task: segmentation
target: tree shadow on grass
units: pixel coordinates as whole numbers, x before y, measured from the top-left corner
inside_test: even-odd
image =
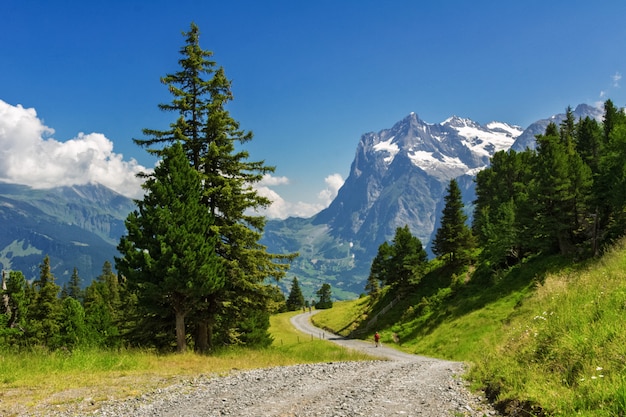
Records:
[[[377,321],[377,328],[390,328],[397,324],[412,320],[414,327],[402,337],[410,340],[430,334],[445,321],[450,321],[484,308],[490,304],[509,296],[516,295],[517,299],[515,307],[519,306],[537,284],[542,283],[547,275],[572,264],[571,260],[558,256],[551,256],[528,261],[510,268],[505,271],[495,272],[484,269],[479,269],[473,272],[470,279],[466,282],[459,283],[459,276],[466,276],[467,272],[461,268],[448,265],[444,265],[428,273],[418,284],[404,290],[400,297],[400,301],[381,317]],[[386,306],[398,293],[387,292],[387,294],[373,306],[373,314]],[[355,333],[359,335],[368,333],[367,321],[360,323]]]

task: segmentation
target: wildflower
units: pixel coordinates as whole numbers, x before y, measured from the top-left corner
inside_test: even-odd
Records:
[[[599,366],[597,368],[596,366],[596,371],[600,371],[604,369],[603,368]]]
[[[598,378],[594,375],[594,376],[591,377],[591,379],[595,379],[594,380]]]

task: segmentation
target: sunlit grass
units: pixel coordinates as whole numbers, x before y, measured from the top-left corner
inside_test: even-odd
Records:
[[[475,378],[489,382],[500,391],[500,399],[523,398],[540,405],[550,411],[552,415],[626,416],[626,326],[623,321],[626,316],[626,268],[624,247],[621,245],[601,259],[579,269],[549,275],[543,284],[538,286],[535,295],[521,306],[514,319],[503,328],[503,337],[492,352],[477,364],[473,374]]]
[[[362,297],[355,300],[334,302],[332,309],[321,310],[313,317],[313,321],[316,326],[323,328],[333,329],[334,333],[344,336],[348,336],[352,332],[357,329],[357,324],[366,319],[369,308],[370,297]]]
[[[78,402],[92,403],[95,408],[98,402],[110,399],[132,398],[146,392],[184,380],[194,379],[202,375],[209,376],[223,375],[233,371],[303,363],[361,360],[370,359],[365,355],[351,351],[324,340],[317,339],[296,331],[289,322],[290,317],[297,313],[285,313],[271,317],[270,333],[274,339],[273,345],[265,349],[230,348],[221,350],[211,355],[198,355],[193,353],[160,355],[150,351],[132,350],[113,351],[91,350],[60,351],[56,352],[36,351],[25,353],[0,352],[0,416],[17,415],[26,411],[32,412],[38,410],[45,414],[45,406],[65,407]]]
[[[413,353],[468,362],[472,365],[469,377],[477,389],[488,386],[497,401],[503,404],[510,400],[534,405],[554,416],[626,416],[626,244],[622,242],[602,258],[578,266],[558,257],[534,259],[487,281],[466,284],[450,292],[425,289],[407,294],[397,306],[377,322],[376,327],[389,345],[393,333],[399,336],[399,349]],[[341,308],[316,315],[316,321],[336,330],[347,328],[360,315],[368,315],[361,311],[363,299],[336,304]],[[371,337],[372,330],[362,333],[363,338]]]

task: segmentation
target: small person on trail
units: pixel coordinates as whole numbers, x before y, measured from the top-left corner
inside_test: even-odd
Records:
[[[377,347],[379,346],[380,336],[378,332],[376,332],[374,336],[375,346]]]

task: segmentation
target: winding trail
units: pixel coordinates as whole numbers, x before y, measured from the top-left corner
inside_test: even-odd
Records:
[[[385,346],[377,347],[371,342],[347,339],[325,332],[310,323],[311,312],[292,317],[291,322],[301,332],[329,340],[347,348],[360,350],[385,360],[304,364],[234,372],[224,377],[201,376],[191,381],[186,381],[125,401],[113,401],[92,412],[86,412],[78,406],[72,412],[46,413],[45,416],[66,417],[80,415],[108,417],[219,417],[223,416],[244,417],[353,417],[357,416],[378,417],[457,417],[461,416],[478,417],[498,415],[482,397],[470,392],[461,376],[465,371],[464,364],[404,353]]]
[[[298,330],[304,333],[318,337],[322,337],[339,345],[348,348],[362,351],[373,357],[397,361],[424,361],[432,359],[399,351],[395,349],[387,347],[382,344],[377,347],[371,342],[355,339],[350,339],[327,332],[315,326],[311,322],[311,317],[320,311],[316,310],[309,313],[302,313],[291,318],[292,325]]]

